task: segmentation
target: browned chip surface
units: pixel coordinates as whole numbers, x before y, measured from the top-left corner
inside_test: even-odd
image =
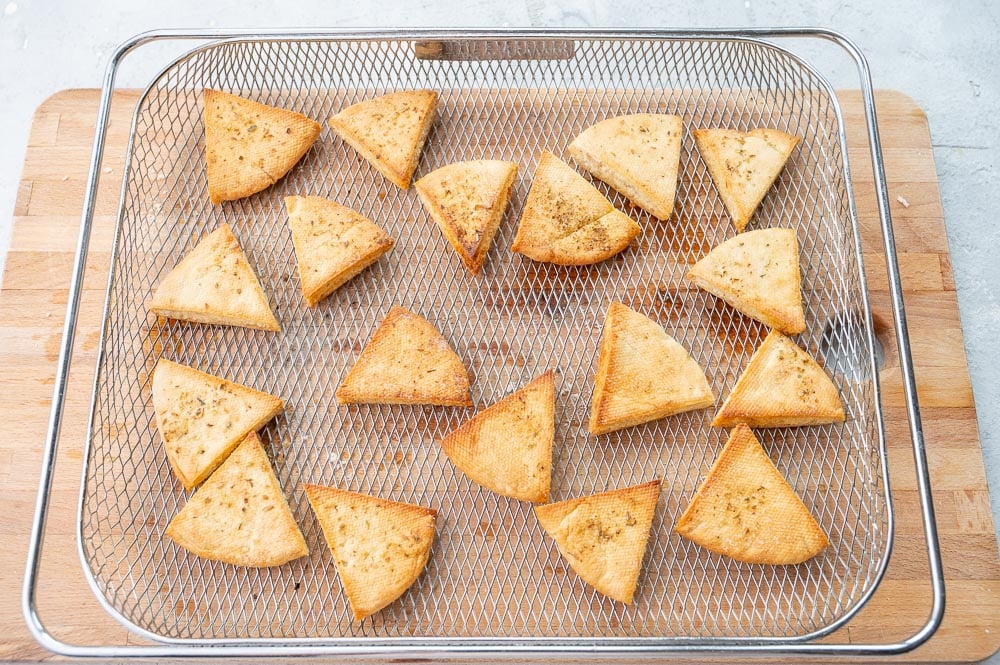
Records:
[[[800,138],[776,130],[760,128],[747,132],[725,129],[701,129],[693,132],[698,148],[737,231],[742,231],[780,173]]]
[[[684,348],[657,323],[620,303],[614,302],[608,308],[602,338],[589,424],[590,432],[597,435],[687,411],[708,407],[714,403],[714,397],[703,370]]]
[[[192,489],[203,481],[249,433],[256,431],[282,411],[284,404],[278,397],[160,358],[152,376],[152,397],[157,426],[164,444],[168,460],[177,477],[187,489]]]
[[[424,318],[397,305],[391,309],[336,391],[336,398],[339,403],[426,404],[446,406],[472,406],[467,372],[461,360],[438,330]]]
[[[269,106],[216,90],[206,89],[203,94],[206,138],[206,156],[209,194],[213,204],[245,197],[265,189],[279,180],[300,160],[319,136],[321,125],[299,113]]]
[[[555,431],[555,397],[554,376],[551,369],[525,386],[485,409],[446,435],[441,444],[449,459],[472,480],[497,493],[524,501],[543,502],[548,500],[552,465],[552,448]]]
[[[355,618],[359,620],[383,608],[401,596],[414,582],[426,566],[435,534],[436,510],[328,487],[306,484],[305,488],[308,499],[319,521]]]
[[[635,114],[606,119],[586,129],[568,146],[568,151],[579,164],[596,177],[606,182],[626,196],[634,203],[659,219],[666,220],[672,215],[677,184],[683,132],[682,118],[673,115],[651,114]]]
[[[393,240],[388,234],[373,222],[350,208],[320,197],[289,196],[285,200],[303,294],[307,304],[313,307],[392,248]]]
[[[819,364],[791,340],[777,331],[772,331],[756,351],[713,421],[713,426],[730,427],[741,423],[757,428],[817,425],[845,421],[845,411],[837,387]]]
[[[714,552],[748,563],[782,565],[799,563],[815,556],[829,545],[827,537],[798,496],[771,461],[748,426],[738,425],[687,508],[674,527],[680,535]]]
[[[723,242],[692,266],[686,276],[699,287],[720,298],[744,314],[786,334],[798,334],[806,329],[801,293],[801,281],[797,238],[793,229],[769,228],[744,233]]]
[[[160,316],[192,322],[243,327],[280,332],[280,326],[272,312],[259,281],[229,226],[224,224],[199,242],[159,283],[149,304],[149,309]]]
[[[517,164],[496,160],[478,160],[448,164],[428,174],[415,183],[415,187],[425,207],[469,270],[479,274],[508,204],[511,189],[517,173]]]
[[[198,556],[240,566],[262,567],[277,566],[308,554],[308,548],[289,508],[286,500],[256,433],[251,432],[228,458],[209,478],[170,522],[165,533],[178,544]]]
[[[331,128],[387,178],[402,189],[407,189],[418,163],[421,151],[436,115],[438,95],[434,90],[412,90],[391,93],[361,102],[345,108],[328,120]]]
[[[641,231],[640,227],[628,216],[615,209],[607,199],[584,178],[553,154],[543,150],[522,215],[512,250],[537,261],[568,265],[586,265],[606,260],[624,250]]]
[[[555,541],[559,550],[572,568],[586,582],[603,594],[627,604],[632,601],[660,491],[660,480],[655,480],[644,484],[546,505],[535,506],[535,512],[540,525]]]

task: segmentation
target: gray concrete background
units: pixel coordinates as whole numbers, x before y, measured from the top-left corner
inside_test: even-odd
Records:
[[[109,53],[128,36],[150,29],[170,27],[422,26],[641,27],[822,26],[842,31],[861,45],[870,60],[876,87],[899,89],[915,98],[929,116],[968,357],[993,500],[994,520],[1000,513],[1000,371],[992,342],[1000,338],[1000,229],[993,207],[1000,196],[996,156],[1000,145],[997,117],[1000,101],[1000,5],[990,0],[931,2],[840,0],[808,3],[776,0],[676,0],[658,5],[647,0],[579,0],[556,5],[537,0],[381,0],[370,5],[363,0],[280,2],[247,0],[150,2],[0,0],[0,266],[9,241],[13,204],[33,110],[51,93],[70,87],[99,87]],[[851,72],[843,61],[826,60],[827,53],[817,53],[836,84],[849,85]],[[140,85],[150,74],[142,69],[123,75],[122,85]]]

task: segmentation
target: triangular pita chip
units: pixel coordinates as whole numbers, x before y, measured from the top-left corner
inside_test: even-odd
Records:
[[[426,175],[414,184],[418,194],[425,207],[469,270],[478,274],[505,212],[518,167],[515,163],[496,160],[479,160],[448,164]]]
[[[290,196],[285,199],[303,294],[308,305],[313,306],[378,259],[393,246],[393,239],[383,230],[369,219],[349,208],[324,198],[314,197]]]
[[[201,557],[240,566],[265,567],[280,565],[308,554],[308,547],[297,525],[265,452],[256,433],[251,432],[228,458],[195,493],[168,525],[165,533],[180,546]]]
[[[752,357],[713,421],[715,427],[730,427],[742,423],[754,428],[791,427],[843,422],[845,418],[845,410],[837,387],[814,358],[787,337],[776,331],[771,331]]]
[[[192,489],[203,481],[249,433],[256,431],[282,411],[284,404],[278,397],[160,358],[152,376],[152,398],[156,421],[171,467],[186,489]]]
[[[714,397],[703,370],[685,349],[657,323],[620,303],[613,301],[607,312],[601,344],[589,425],[591,433],[598,435],[683,412],[707,407],[714,404]]]
[[[682,120],[679,116],[658,114],[634,114],[606,119],[585,130],[568,146],[568,152],[582,167],[626,196],[631,201],[658,219],[667,220],[672,214],[677,184],[683,132]]]
[[[796,234],[793,229],[769,228],[744,233],[723,242],[692,266],[686,276],[699,287],[720,298],[744,314],[786,334],[798,334],[806,329],[801,293],[801,278]]]
[[[642,230],[631,218],[619,211],[592,185],[568,165],[549,152],[543,150],[522,215],[512,249],[534,260],[565,265],[587,265],[605,260],[624,250]]]
[[[817,555],[830,544],[826,535],[793,489],[774,465],[750,429],[740,424],[735,429],[687,508],[674,527],[678,534],[713,552],[747,563],[785,565],[800,563]]]
[[[784,166],[800,138],[772,129],[755,129],[747,133],[729,129],[702,129],[693,132],[698,148],[737,231],[742,231]]]
[[[389,312],[335,393],[338,403],[423,404],[446,406],[472,406],[468,376],[461,360],[438,330],[425,319],[401,307],[395,306]]]
[[[207,89],[203,93],[206,140],[206,156],[209,194],[213,204],[245,197],[261,191],[281,179],[303,156],[319,136],[321,125],[299,113],[262,104],[223,92]]]
[[[224,224],[199,242],[160,282],[150,301],[149,309],[160,316],[198,323],[237,326],[272,331],[280,331],[280,326],[272,312],[262,288],[236,238],[228,226]]]
[[[426,566],[435,533],[436,510],[328,487],[307,484],[304,489],[318,519],[355,618],[360,620],[380,610],[401,596],[414,582]]]
[[[401,188],[408,189],[413,174],[416,169],[423,146],[435,118],[438,96],[434,90],[412,90],[392,93],[364,101],[345,108],[328,120],[331,128],[389,180]]]
[[[552,449],[555,427],[555,393],[553,373],[551,369],[520,389],[480,412],[445,436],[441,443],[443,450],[454,464],[475,482],[499,494],[524,501],[548,502],[551,473]]]
[[[550,504],[535,506],[534,510],[540,525],[555,541],[560,552],[582,579],[603,594],[626,604],[632,601],[660,491],[660,480],[655,480],[644,484]]]

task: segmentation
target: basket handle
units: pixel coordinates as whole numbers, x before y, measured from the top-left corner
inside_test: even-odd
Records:
[[[489,40],[479,40],[459,39],[451,40],[417,41],[413,43],[414,55],[419,60],[463,61],[516,60],[571,60],[575,54],[575,42],[570,39],[532,40],[505,39]]]

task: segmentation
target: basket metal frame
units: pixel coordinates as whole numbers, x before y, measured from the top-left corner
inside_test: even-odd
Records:
[[[944,583],[925,448],[893,232],[869,66],[859,47],[841,34],[820,28],[780,28],[770,29],[656,30],[401,30],[165,30],[142,33],[123,43],[113,54],[104,75],[92,155],[67,306],[31,535],[22,595],[22,610],[31,635],[46,649],[64,656],[115,659],[121,658],[327,656],[342,658],[412,657],[454,659],[543,658],[547,659],[618,658],[658,658],[681,655],[793,654],[819,656],[891,655],[911,651],[931,637],[942,621],[945,602]],[[899,358],[928,559],[932,596],[926,624],[907,638],[891,643],[856,644],[806,641],[793,638],[592,638],[511,638],[313,639],[284,643],[280,640],[243,640],[227,643],[206,640],[143,646],[71,644],[51,634],[37,611],[37,586],[79,306],[115,82],[122,61],[141,46],[164,40],[442,40],[550,39],[743,40],[786,39],[791,38],[821,39],[837,45],[855,62],[863,99]],[[852,610],[823,630],[805,637],[812,639],[830,633],[854,616],[878,586],[878,580]],[[891,548],[893,522],[883,435],[881,462],[889,510],[889,540],[886,557]],[[98,600],[114,617],[136,631],[97,593]],[[137,632],[153,639],[158,637],[141,630]]]

